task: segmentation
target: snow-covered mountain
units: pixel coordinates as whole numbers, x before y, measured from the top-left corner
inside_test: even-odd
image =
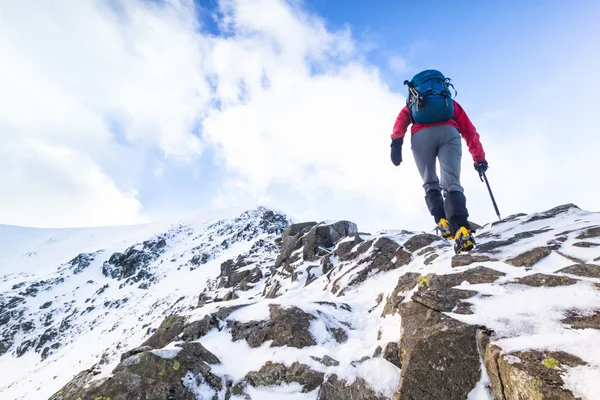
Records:
[[[397,230],[365,235],[350,221],[294,223],[287,215],[263,207],[241,213],[235,210],[193,218],[185,223],[112,228],[49,230],[0,226],[0,329],[0,398],[5,399],[266,399],[576,399],[600,399],[600,267],[593,262],[600,262],[600,215],[567,205],[533,215],[515,215],[477,231],[478,248],[470,254],[455,256],[450,244],[431,234]]]

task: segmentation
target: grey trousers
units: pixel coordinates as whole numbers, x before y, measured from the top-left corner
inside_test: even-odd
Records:
[[[453,236],[459,228],[463,226],[469,229],[468,212],[463,188],[460,183],[462,148],[461,137],[457,129],[449,125],[443,125],[425,128],[413,134],[411,139],[412,149],[416,164],[424,183],[423,186],[426,193],[425,199],[430,212],[437,224],[441,218],[449,219],[451,232]],[[436,163],[439,159],[441,175],[439,180],[436,171]],[[444,195],[442,199],[442,190]]]
[[[460,183],[461,164],[462,152],[462,143],[460,135],[456,128],[450,125],[442,125],[422,129],[412,135],[411,140],[412,150],[417,167],[424,183],[423,186],[426,193],[430,190],[442,190],[445,198],[449,192],[457,191],[463,193],[464,190]],[[439,159],[440,167],[440,180],[436,172],[436,159]]]

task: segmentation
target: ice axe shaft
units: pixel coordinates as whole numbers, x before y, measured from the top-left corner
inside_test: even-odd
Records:
[[[485,182],[491,198],[496,214],[497,215],[499,220],[501,220],[501,216],[496,202],[490,186],[487,177],[484,170],[478,170],[481,181]]]

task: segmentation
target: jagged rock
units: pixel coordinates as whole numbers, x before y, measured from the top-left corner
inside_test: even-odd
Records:
[[[592,278],[600,278],[600,266],[593,264],[576,264],[568,267],[563,268],[555,272],[558,273],[562,273]]]
[[[386,237],[381,237],[373,243],[371,254],[360,264],[363,268],[346,286],[354,286],[363,282],[372,274],[373,270],[381,272],[389,271],[408,264],[412,259],[411,254],[407,252],[397,243]]]
[[[269,286],[265,288],[264,297],[268,299],[273,299],[277,297],[278,295],[278,291],[281,286],[279,282],[275,281]]]
[[[425,265],[429,265],[433,263],[433,261],[439,257],[439,254],[435,253],[433,254],[432,254],[425,259],[424,262]]]
[[[473,252],[476,253],[494,253],[498,252],[498,248],[513,245],[517,240],[516,238],[511,238],[504,240],[492,240],[484,243],[478,244]]]
[[[451,264],[452,268],[467,266],[476,262],[480,262],[495,261],[495,260],[487,256],[483,255],[461,254],[452,257]]]
[[[517,214],[511,215],[499,221],[494,222],[490,225],[493,227],[503,223],[512,222],[522,217],[526,216],[528,215],[523,213],[519,213]]]
[[[301,238],[313,227],[318,223],[314,222],[305,222],[307,223],[292,224],[282,233],[282,242],[283,240],[281,251],[275,263],[275,268],[279,268],[292,254],[295,251],[299,249],[302,245]]]
[[[546,247],[538,247],[521,254],[522,255],[506,260],[506,263],[516,267],[531,267],[544,258],[551,254],[551,250]]]
[[[563,388],[564,383],[560,374],[560,369],[556,366],[565,365],[572,367],[585,364],[580,358],[563,352],[549,352],[535,351],[519,352],[508,354],[502,354],[501,349],[494,345],[490,344],[489,336],[478,330],[478,341],[484,364],[490,378],[492,388],[497,399],[547,399],[576,400],[571,392]]]
[[[434,290],[450,288],[460,285],[461,283],[465,281],[471,284],[491,283],[494,282],[501,277],[505,276],[505,274],[496,270],[481,266],[480,266],[458,273],[439,275],[431,275],[428,280],[428,287]]]
[[[220,360],[198,343],[186,343],[174,358],[163,358],[150,352],[146,352],[134,355],[126,359],[119,364],[108,379],[95,382],[90,382],[91,371],[85,371],[81,373],[52,397],[51,400],[70,400],[74,399],[89,400],[105,399],[120,400],[140,399],[155,400],[175,399],[182,400],[195,400],[195,396],[192,391],[185,387],[182,380],[188,371],[194,375],[201,375],[204,382],[217,392],[222,389],[222,379],[210,372],[210,364],[218,364]]]
[[[82,272],[90,266],[91,262],[93,262],[96,256],[99,252],[97,253],[83,253],[78,255],[67,263],[72,269],[74,274],[78,274]]]
[[[600,246],[600,244],[589,242],[576,242],[572,244],[574,247],[587,248],[592,248]]]
[[[198,321],[194,321],[186,325],[182,331],[181,338],[186,341],[191,341],[196,340],[205,335],[211,330],[219,327],[219,322],[217,318],[213,315],[205,315],[204,318]]]
[[[164,237],[158,237],[141,243],[142,248],[138,250],[139,245],[129,247],[124,253],[115,253],[103,264],[102,271],[103,275],[118,280],[127,279],[120,287],[142,281],[146,282],[146,288],[148,284],[156,279],[151,273],[147,271],[148,266],[157,259],[165,251],[166,243]]]
[[[381,346],[377,346],[376,349],[375,349],[372,357],[374,358],[381,357],[383,350]]]
[[[321,385],[317,399],[320,400],[346,400],[350,399],[355,400],[386,400],[385,397],[377,395],[375,391],[369,386],[367,382],[360,378],[358,378],[351,384],[339,379],[337,375],[333,374]]]
[[[315,360],[328,367],[337,366],[340,364],[337,360],[334,359],[327,355],[326,355],[322,358],[320,358],[313,356],[310,357]]]
[[[351,251],[356,246],[365,241],[357,234],[350,240],[346,240],[339,243],[338,244],[333,251],[333,254],[337,256],[340,261],[348,261],[355,258],[355,253]]]
[[[559,215],[567,212],[571,210],[581,210],[575,205],[571,203],[555,207],[549,210],[536,214],[532,217],[525,221],[524,223],[528,223],[541,220],[553,218]]]
[[[239,296],[237,296],[233,290],[231,291],[230,291],[220,300],[223,301],[229,301],[234,300],[239,298]]]
[[[398,390],[394,395],[393,399],[401,400],[416,399],[430,400],[449,399],[466,399],[468,394],[476,385],[480,377],[480,362],[475,335],[475,328],[414,302],[400,304],[400,311],[402,320],[403,336],[401,342],[401,377]]]
[[[448,288],[415,292],[412,297],[413,301],[433,310],[441,312],[450,312],[456,307],[461,300],[475,296],[477,293],[476,291]]]
[[[384,359],[385,359],[399,368],[401,368],[400,354],[400,350],[399,346],[397,342],[388,342],[385,347],[382,355]]]
[[[185,324],[185,318],[181,316],[173,315],[165,318],[153,335],[144,342],[141,346],[148,346],[154,349],[161,349],[169,343],[183,331]]]
[[[441,237],[435,235],[424,233],[425,234],[420,234],[413,236],[405,242],[403,246],[407,250],[412,253],[420,249],[430,245],[435,242],[442,240]]]
[[[286,346],[300,348],[316,345],[316,342],[309,331],[311,321],[315,319],[314,315],[309,314],[294,306],[288,308],[284,308],[278,305],[269,304],[270,318],[268,321],[253,321],[246,323],[241,323],[237,321],[227,321],[228,326],[231,330],[233,342],[245,338],[250,347],[255,348],[260,346],[267,341],[272,340],[271,347],[277,347]]]
[[[600,311],[595,311],[594,313],[587,315],[580,315],[575,311],[571,311],[573,312],[568,313],[568,317],[560,321],[565,324],[571,325],[571,328],[576,329],[588,329],[588,328],[600,330]]]
[[[338,222],[326,224],[322,223],[312,227],[308,233],[303,237],[303,259],[306,261],[314,261],[321,253],[322,248],[327,249],[335,245],[340,240],[348,236],[356,235],[358,231],[356,224],[349,221],[338,221]]]
[[[567,286],[575,284],[579,281],[578,280],[563,276],[550,275],[539,273],[534,274],[519,278],[514,281],[508,282],[505,284],[518,284],[530,286],[535,287],[548,287]]]
[[[152,350],[152,347],[148,346],[141,346],[130,350],[122,354],[120,360],[122,361],[132,356],[140,353],[147,352]]]
[[[31,348],[34,346],[35,342],[30,340],[25,340],[17,347],[16,352],[16,357],[20,357],[24,354]]]
[[[330,332],[337,343],[345,343],[348,339],[348,335],[344,329],[342,328],[328,328],[326,329]]]
[[[320,264],[322,268],[322,273],[323,275],[327,275],[333,268],[333,264],[329,255],[328,255],[321,258]]]
[[[600,237],[600,226],[594,226],[596,227],[592,227],[588,228],[581,233],[575,238],[579,239],[584,239],[595,238]]]
[[[472,303],[462,301],[458,303],[458,304],[453,311],[454,313],[464,315],[471,315],[475,313],[471,310]]]
[[[211,255],[206,253],[202,253],[200,254],[195,255],[190,259],[189,263],[197,267],[206,263],[212,259]]]
[[[411,272],[401,276],[398,280],[398,282],[395,288],[391,294],[387,299],[381,316],[392,315],[398,311],[397,306],[405,299],[406,293],[410,291],[417,285],[418,281],[419,274]]]
[[[324,378],[324,374],[320,372],[316,372],[310,369],[307,365],[296,362],[292,363],[290,367],[287,367],[283,364],[269,361],[258,371],[254,371],[247,374],[245,378],[250,385],[255,387],[260,386],[277,386],[285,384],[289,384],[294,382],[302,385],[302,393],[311,392],[323,383]]]
[[[46,302],[40,306],[40,309],[45,309],[49,308],[52,304],[52,301],[48,301]]]

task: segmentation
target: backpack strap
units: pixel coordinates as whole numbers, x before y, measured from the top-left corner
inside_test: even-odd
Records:
[[[412,105],[411,97],[413,96],[413,92],[410,90],[413,89],[414,91],[414,85],[413,87],[412,83],[405,79],[404,84],[404,85],[408,86],[409,90],[409,94],[406,101],[406,106],[408,110],[410,122],[414,125],[415,123],[414,118],[413,118],[411,109]]]

